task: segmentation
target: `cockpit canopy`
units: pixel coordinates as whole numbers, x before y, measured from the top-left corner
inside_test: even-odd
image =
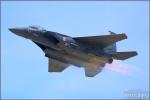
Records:
[[[43,27],[39,26],[30,26],[28,27],[29,31],[37,31],[42,32],[46,32],[46,31]]]

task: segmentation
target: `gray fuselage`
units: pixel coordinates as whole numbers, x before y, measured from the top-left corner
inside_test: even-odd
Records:
[[[79,67],[84,66],[82,67],[93,66],[99,66],[99,64],[104,63],[110,63],[108,62],[112,60],[112,58],[102,55],[97,55],[92,53],[92,47],[91,49],[91,53],[89,47],[81,43],[78,43],[71,38],[71,37],[54,32],[43,30],[45,29],[40,29],[36,27],[31,27],[27,28],[22,28],[18,29],[14,28],[9,29],[16,34],[31,40],[41,45],[44,45],[46,48],[43,49],[44,52],[47,57],[55,59],[59,61],[74,65]],[[104,51],[102,50],[101,50],[102,52]]]

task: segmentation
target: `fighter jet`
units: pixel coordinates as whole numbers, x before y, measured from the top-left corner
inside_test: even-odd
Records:
[[[20,36],[28,39],[32,41],[41,48],[45,55],[48,59],[49,63],[48,64],[48,72],[61,72],[68,67],[68,66],[73,65],[77,67],[81,67],[85,69],[85,76],[89,77],[93,77],[99,73],[100,72],[101,72],[105,65],[107,63],[111,64],[113,61],[113,59],[122,60],[124,60],[137,55],[137,51],[123,52],[117,52],[116,46],[116,42],[121,41],[119,40],[127,39],[127,37],[125,33],[117,34],[113,32],[109,31],[110,35],[91,36],[83,37],[72,37],[58,33],[58,32],[49,31],[39,26],[28,26],[30,27],[18,28],[9,28],[10,31]]]

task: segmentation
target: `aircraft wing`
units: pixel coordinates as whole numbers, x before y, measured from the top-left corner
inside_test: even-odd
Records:
[[[66,68],[70,65],[68,64],[66,64],[62,62],[58,61],[54,59],[49,58],[48,71],[49,72],[61,72]]]
[[[117,34],[105,35],[97,36],[83,37],[74,37],[73,39],[77,41],[89,44],[99,46],[103,48],[104,48],[116,42],[127,38],[126,34],[122,33],[124,34]]]
[[[62,71],[70,65],[68,64],[66,64],[62,62],[58,61],[54,59],[49,58],[48,71],[49,72],[61,72]],[[32,41],[36,44],[44,51],[47,47],[34,41]]]
[[[46,48],[47,47],[34,41],[33,42],[37,45],[44,51]]]
[[[96,66],[84,67],[85,71],[85,75],[88,77],[93,77],[98,74],[98,73],[102,71],[102,70],[105,65],[106,64],[101,64],[98,66]]]

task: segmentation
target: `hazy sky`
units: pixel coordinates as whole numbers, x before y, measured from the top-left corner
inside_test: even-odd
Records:
[[[63,1],[64,2],[56,1],[49,2],[47,1],[21,1],[23,2],[15,1],[2,1],[1,8],[1,95],[3,99],[48,99],[89,99],[96,98],[94,99],[107,98],[127,98],[127,91],[133,90],[148,91],[149,89],[149,12],[148,7],[149,9],[148,1],[142,2],[124,1],[120,2],[116,1],[108,1],[106,2],[102,1],[98,2],[84,1],[86,2]],[[31,41],[18,36],[11,33],[8,28],[12,27],[16,27],[29,26],[30,25],[39,25],[49,30],[58,32],[75,37],[76,36],[102,35],[107,34],[109,30],[113,31],[117,33],[124,32],[128,35],[128,39],[117,43],[118,51],[132,51],[134,50],[138,52],[138,56],[132,58],[125,61],[117,62],[112,65],[106,65],[106,68],[100,73],[96,76],[92,78],[85,77],[83,68],[78,68],[72,65],[61,73],[48,73],[48,59],[44,57],[44,53]]]

